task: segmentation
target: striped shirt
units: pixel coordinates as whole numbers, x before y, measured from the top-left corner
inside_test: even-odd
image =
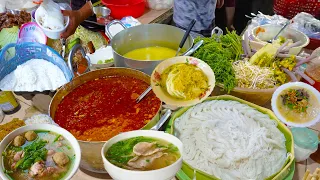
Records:
[[[179,27],[186,29],[192,20],[192,19],[196,19],[196,23],[192,30],[193,31],[195,32],[210,31],[213,29],[214,20],[215,18],[216,0],[174,0],[174,10],[173,19],[176,25]]]

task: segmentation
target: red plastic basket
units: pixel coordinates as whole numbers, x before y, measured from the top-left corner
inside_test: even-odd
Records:
[[[274,0],[274,4],[273,8],[275,13],[279,15],[281,15],[289,19],[293,18],[295,15],[301,12],[306,12],[314,16],[314,17],[318,17],[320,14],[320,1],[318,0]]]
[[[123,17],[130,16],[137,18],[143,15],[145,8],[146,4],[145,0],[102,0],[101,2],[111,10],[111,16],[116,19],[122,19]]]

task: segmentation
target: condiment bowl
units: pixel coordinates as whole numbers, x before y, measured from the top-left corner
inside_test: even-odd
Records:
[[[253,40],[259,42],[255,44],[258,48],[260,43],[261,47],[268,43],[266,42],[269,40],[273,38],[279,32],[282,27],[281,25],[265,24],[267,25],[258,26],[253,29],[251,33]],[[292,39],[294,43],[295,42],[301,41],[301,45],[290,49],[289,54],[293,54],[295,55],[299,54],[302,49],[308,45],[310,41],[309,37],[305,34],[297,30],[288,27],[279,35],[288,39]],[[259,32],[259,28],[264,30],[263,32]]]
[[[285,90],[298,87],[309,91],[309,92],[313,93],[319,103],[320,101],[320,92],[318,91],[313,87],[305,83],[301,82],[291,82],[280,86],[277,89],[274,93],[271,101],[272,109],[275,115],[284,123],[290,126],[297,127],[309,127],[316,124],[320,119],[320,113],[312,120],[309,121],[304,123],[298,123],[290,121],[287,120],[280,112],[277,104],[277,100],[280,95],[281,97],[282,92]]]
[[[77,171],[79,167],[81,158],[81,152],[80,147],[78,142],[73,135],[66,130],[57,126],[53,125],[45,124],[36,124],[32,125],[29,125],[21,127],[15,130],[10,133],[1,141],[0,146],[0,152],[4,152],[9,143],[17,136],[28,131],[35,130],[41,130],[53,132],[59,134],[65,138],[71,145],[73,149],[75,154],[75,158],[73,164],[71,165],[69,170],[63,179],[71,179],[73,176]],[[4,172],[3,163],[3,156],[1,156],[0,163],[0,176],[2,180],[9,180],[9,179]]]
[[[105,155],[107,151],[114,143],[127,139],[135,137],[142,136],[150,137],[164,140],[176,146],[179,150],[181,155],[183,154],[183,144],[179,139],[174,136],[167,133],[161,131],[145,130],[138,130],[134,131],[122,133],[112,138],[105,143],[101,151],[101,155],[103,159],[104,166],[107,171],[112,178],[118,180],[129,180],[127,179],[134,180],[168,180],[172,179],[181,168],[182,164],[182,155],[178,160],[172,164],[166,167],[160,169],[148,171],[140,171],[123,169],[112,164],[106,159]]]

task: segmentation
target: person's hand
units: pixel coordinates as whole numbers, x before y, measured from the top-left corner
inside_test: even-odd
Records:
[[[65,39],[67,38],[75,32],[77,28],[83,20],[82,15],[81,17],[81,12],[79,10],[75,11],[69,10],[62,10],[63,17],[64,16],[68,16],[69,18],[69,24],[65,32],[63,32],[60,36]]]
[[[230,25],[227,26],[227,27],[229,31],[234,31],[235,29],[234,25],[232,24]]]
[[[216,8],[220,8],[223,7],[224,3],[224,0],[217,0],[216,7]]]

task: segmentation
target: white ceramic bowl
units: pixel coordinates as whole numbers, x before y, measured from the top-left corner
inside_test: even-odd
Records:
[[[41,28],[47,37],[51,38],[52,39],[60,39],[60,34],[66,31],[67,26],[68,28],[69,22],[69,17],[64,17],[65,24],[64,28],[58,30],[54,30],[48,29],[42,26],[39,21],[39,14],[38,12],[39,8],[38,8],[35,13],[35,20],[36,22]],[[65,9],[63,8],[59,7],[62,9]]]
[[[109,67],[115,64],[113,63],[115,62],[111,62],[102,64],[98,64],[98,61],[101,60],[105,60],[113,58],[113,51],[111,46],[106,46],[108,47],[102,47],[96,50],[95,53],[91,54],[87,54],[88,58],[89,57],[91,65],[90,68],[92,70],[100,69]]]
[[[258,26],[253,29],[251,33],[253,40],[259,42],[261,45],[261,47],[265,45],[268,42],[265,42],[273,38],[279,32],[282,27],[281,25],[267,24],[266,25]],[[308,45],[310,41],[309,37],[305,34],[297,30],[288,27],[279,35],[292,40],[293,40],[293,42],[301,41],[302,44],[300,46],[296,47],[290,49],[289,53],[292,54],[296,55],[299,54],[302,49]],[[256,33],[258,28],[262,28],[265,29],[265,32],[259,32],[258,34]]]
[[[103,159],[104,165],[105,168],[111,177],[116,180],[171,180],[181,168],[182,164],[182,160],[183,144],[179,139],[174,136],[167,133],[161,131],[145,130],[136,130],[138,131],[133,131],[122,133],[112,138],[105,143],[101,151],[101,155]],[[173,144],[179,149],[181,156],[177,161],[169,166],[161,169],[149,171],[138,171],[123,169],[116,166],[109,162],[105,157],[107,150],[115,143],[127,139],[131,138],[141,136],[151,137],[164,140]]]
[[[318,91],[313,87],[305,83],[301,82],[292,82],[284,84],[277,88],[272,97],[271,103],[273,112],[274,112],[277,117],[284,123],[290,126],[297,127],[309,127],[317,123],[320,119],[320,113],[312,120],[305,123],[296,123],[289,121],[284,117],[281,114],[278,109],[277,104],[277,100],[280,95],[285,90],[292,87],[300,87],[304,89],[306,89],[314,94],[318,101],[320,102],[320,92]]]
[[[45,124],[35,124],[33,125],[29,125],[21,127],[8,134],[1,142],[0,145],[0,152],[3,152],[7,146],[16,136],[21,135],[21,134],[31,130],[45,130],[53,132],[59,134],[64,137],[67,141],[69,141],[71,145],[74,150],[75,155],[75,159],[72,166],[71,166],[69,170],[63,179],[68,180],[72,178],[73,176],[77,171],[79,167],[81,158],[81,152],[80,147],[78,142],[73,135],[66,130],[57,126],[53,125]],[[0,162],[0,176],[2,180],[9,180],[3,171],[3,162],[2,157],[1,155]]]

